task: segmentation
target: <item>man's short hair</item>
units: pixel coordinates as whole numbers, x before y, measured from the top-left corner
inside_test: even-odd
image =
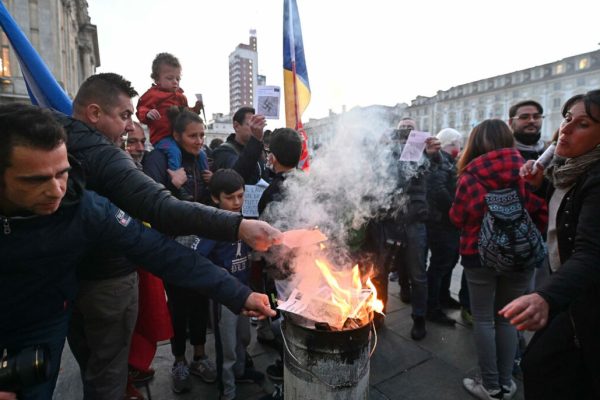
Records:
[[[220,169],[214,172],[208,185],[211,196],[219,199],[220,193],[231,194],[244,187],[245,183],[241,175],[232,169]]]
[[[74,107],[85,107],[94,102],[104,109],[112,108],[117,103],[119,94],[124,94],[131,98],[138,95],[137,91],[132,87],[131,82],[125,79],[121,75],[114,73],[101,73],[91,76],[81,85],[73,101]]]
[[[178,59],[173,55],[167,52],[163,52],[156,55],[155,59],[153,60],[151,78],[155,81],[159,79],[160,69],[161,65],[168,65],[175,68],[181,68],[181,65]]]
[[[67,137],[62,126],[57,122],[50,111],[36,106],[21,104],[0,105],[0,176],[4,175],[5,170],[10,166],[10,161],[12,149],[17,146],[21,146],[50,151],[56,148],[67,141]]]
[[[250,113],[251,114],[255,114],[255,109],[252,107],[244,106],[246,107],[242,107],[236,111],[233,117],[233,122],[238,122],[241,126],[244,122],[244,119],[246,114]]]
[[[302,140],[299,134],[294,130],[290,128],[281,128],[273,130],[270,141],[269,149],[276,158],[279,163],[286,167],[295,167],[299,162],[302,150]]]
[[[533,100],[525,100],[520,102],[519,102],[511,106],[509,110],[509,118],[512,118],[516,116],[517,111],[520,107],[527,106],[532,106],[536,107],[539,113],[543,115],[543,107],[537,102]]]

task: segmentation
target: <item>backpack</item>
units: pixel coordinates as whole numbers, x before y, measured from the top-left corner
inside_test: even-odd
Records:
[[[482,265],[493,269],[499,272],[523,271],[540,265],[544,258],[546,253],[545,243],[540,232],[533,222],[528,212],[525,208],[518,192],[514,187],[489,191],[485,196],[485,201],[487,205],[487,210],[484,215],[479,233],[478,242],[480,260]]]

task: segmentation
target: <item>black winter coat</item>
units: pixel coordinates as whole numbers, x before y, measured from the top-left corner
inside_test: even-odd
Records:
[[[107,197],[119,207],[136,218],[148,222],[155,228],[164,233],[171,235],[187,235],[194,234],[215,240],[226,241],[238,241],[238,231],[242,218],[238,213],[234,213],[195,203],[184,202],[177,199],[162,185],[157,183],[138,169],[129,155],[106,139],[101,133],[80,121],[57,113],[57,119],[64,127],[68,135],[67,150],[80,163],[85,174],[87,188]]]
[[[429,173],[427,177],[427,197],[429,205],[429,210],[428,225],[437,225],[451,228],[455,228],[449,218],[449,211],[453,203],[456,190],[457,177],[455,164],[450,155],[443,151],[439,151],[439,156],[435,159],[431,160]]]
[[[219,169],[225,169],[229,168],[233,169],[242,176],[246,184],[253,185],[257,183],[261,178],[265,177],[266,171],[263,151],[264,151],[263,143],[252,136],[245,146],[238,143],[235,139],[235,134],[231,134],[223,144],[216,148],[213,152],[213,163],[212,168],[213,172]]]
[[[549,303],[551,316],[563,312],[568,312],[574,333],[592,382],[596,396],[600,396],[600,206],[600,161],[582,175],[571,190],[566,194],[558,210],[556,225],[561,266],[537,292]],[[549,193],[551,195],[554,190],[551,186]]]

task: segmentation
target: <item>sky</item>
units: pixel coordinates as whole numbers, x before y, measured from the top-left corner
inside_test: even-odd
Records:
[[[419,95],[432,96],[438,91],[469,82],[559,60],[566,57],[599,49],[600,33],[597,20],[600,13],[600,1],[512,0],[417,0],[409,2],[402,0],[297,0],[302,27],[306,61],[312,97],[303,119],[327,117],[330,109],[337,113],[346,108],[376,104],[391,105],[410,101]],[[192,103],[195,93],[202,93],[208,119],[215,112],[229,113],[228,56],[239,43],[248,43],[249,29],[256,29],[258,41],[258,72],[267,77],[267,85],[283,86],[282,51],[283,0],[88,0],[91,22],[97,26],[101,64],[97,72],[117,72],[129,79],[140,94],[151,86],[151,63],[157,53],[167,51],[178,57],[182,65],[182,87]],[[270,122],[271,128],[283,126],[284,120]],[[284,115],[283,101],[279,114]]]

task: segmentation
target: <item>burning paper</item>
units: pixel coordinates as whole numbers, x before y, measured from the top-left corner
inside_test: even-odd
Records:
[[[324,235],[320,230],[316,229],[299,229],[295,230],[290,230],[283,233],[282,244],[290,248],[304,247],[322,242],[327,240],[327,236]]]

